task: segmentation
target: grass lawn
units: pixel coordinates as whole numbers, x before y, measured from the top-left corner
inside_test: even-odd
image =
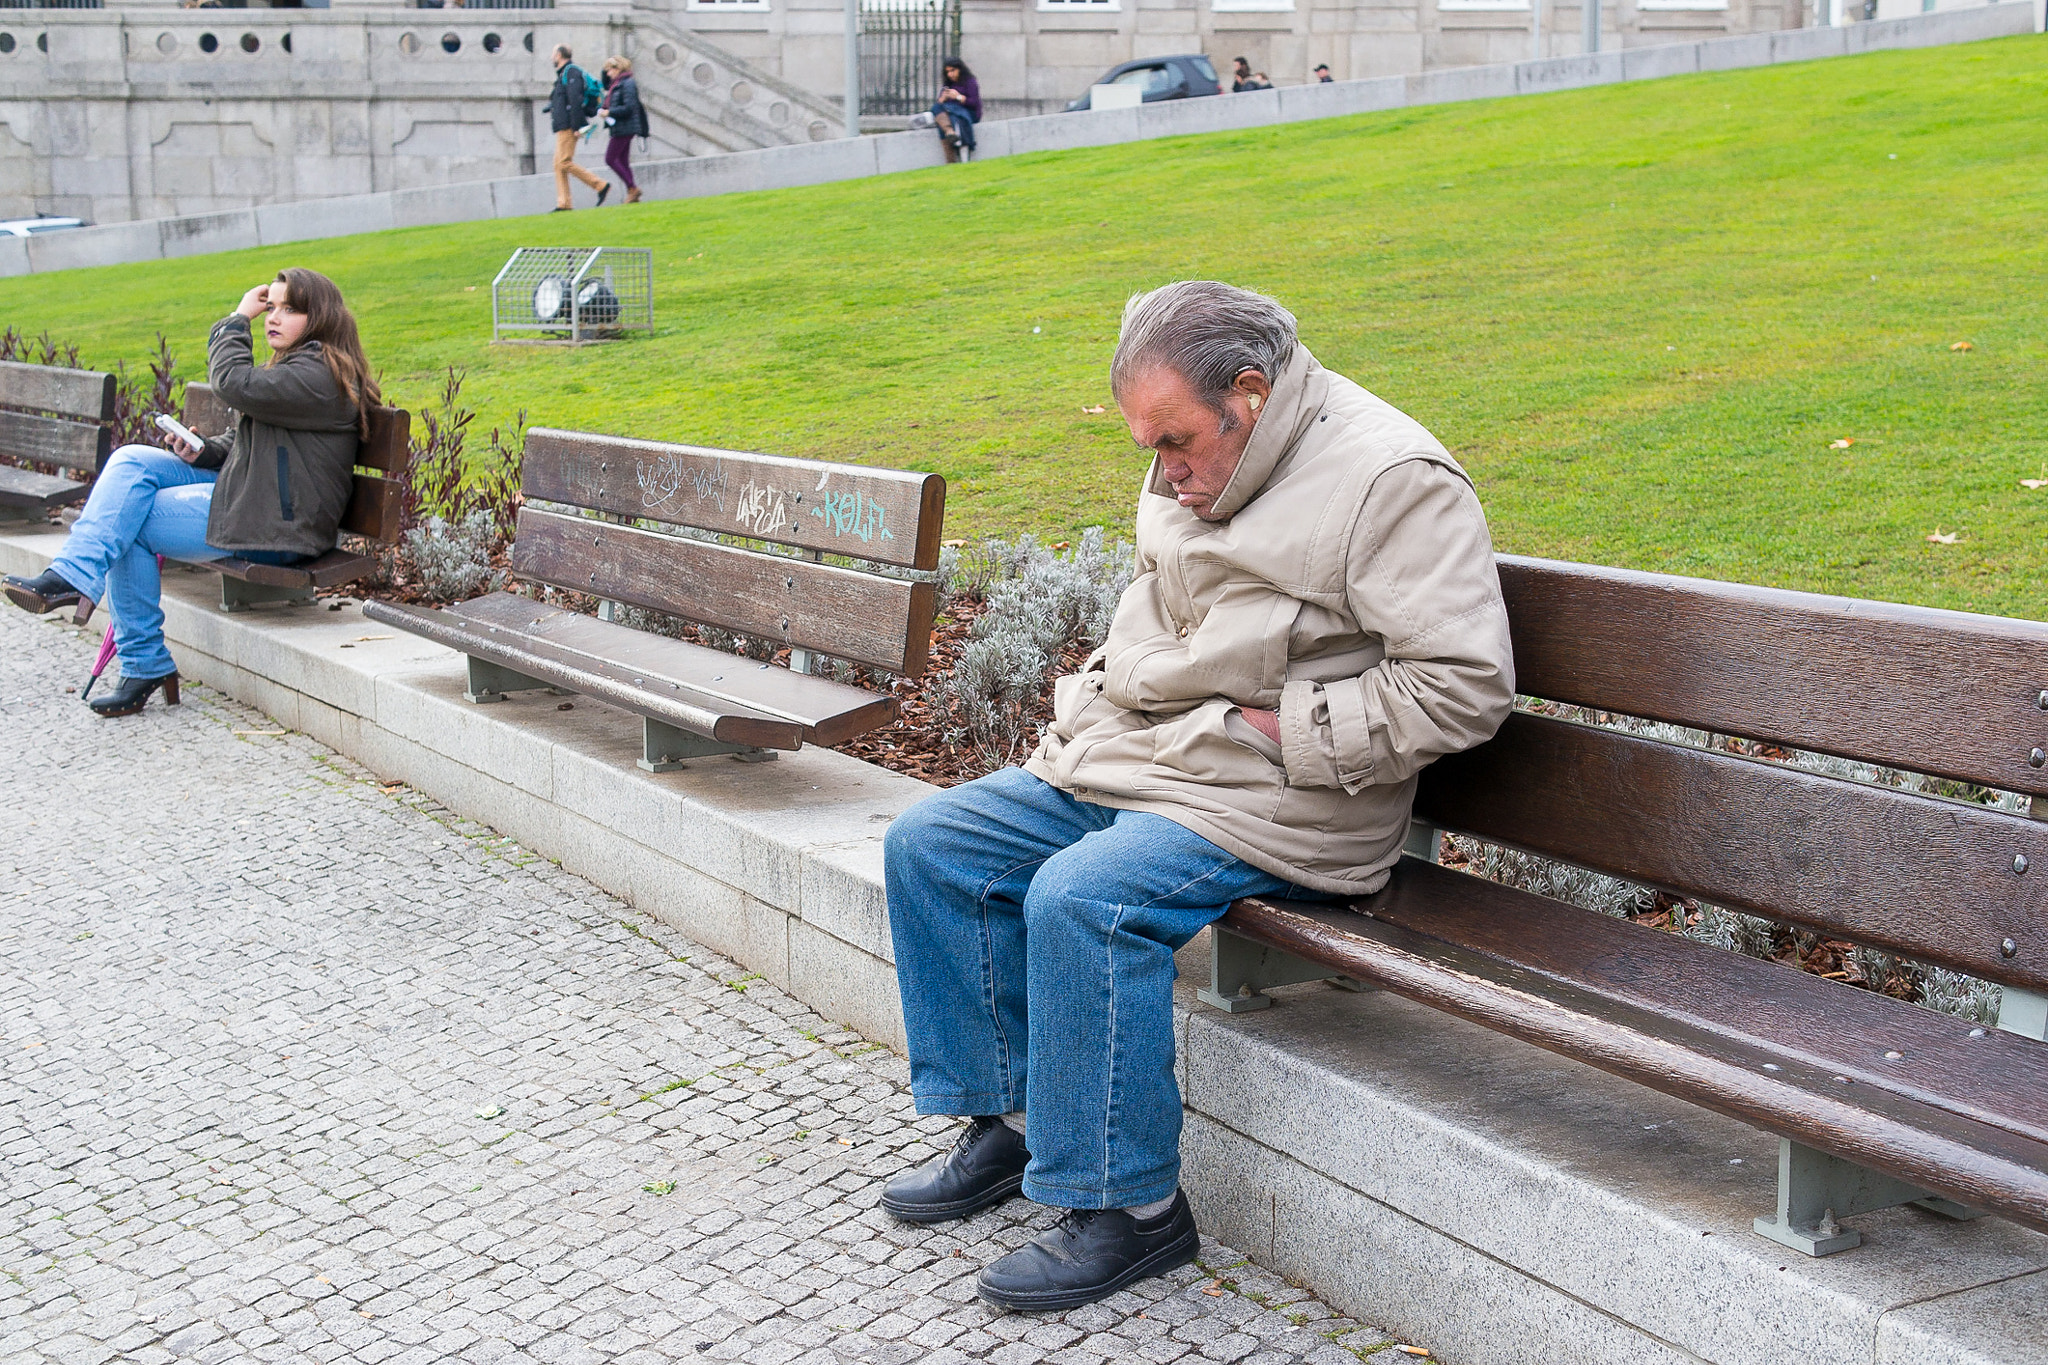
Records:
[[[400,232],[0,282],[0,321],[81,344],[88,363],[140,362],[160,327],[195,376],[207,327],[249,286],[289,263],[330,272],[354,301],[389,395],[414,407],[429,399],[442,366],[463,366],[485,426],[522,410],[544,424],[936,470],[949,478],[954,533],[1067,532],[1094,522],[1127,534],[1142,462],[1110,406],[1105,376],[1119,305],[1130,292],[1184,276],[1214,276],[1273,293],[1295,310],[1318,357],[1424,420],[1474,472],[1504,550],[2037,617],[2048,607],[2048,494],[2018,484],[2048,471],[2048,39],[2037,36],[990,162],[816,188]],[[489,280],[514,246],[554,242],[654,246],[658,335],[581,350],[490,346]]]

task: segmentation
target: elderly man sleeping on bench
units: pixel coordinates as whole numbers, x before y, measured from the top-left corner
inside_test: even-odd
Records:
[[[1192,1260],[1199,1238],[1178,1178],[1181,1119],[1171,1022],[1174,953],[1242,896],[1361,896],[1382,888],[1402,851],[1420,768],[1488,739],[1510,713],[1514,689],[1508,625],[1484,515],[1467,475],[1427,429],[1353,382],[1323,369],[1297,338],[1295,317],[1271,299],[1220,283],[1190,280],[1130,300],[1111,370],[1111,390],[1138,445],[1155,452],[1137,513],[1137,574],[1085,671],[1057,681],[1055,721],[1028,763],[927,798],[894,822],[886,841],[887,894],[918,1111],[972,1118],[950,1154],[890,1180],[880,1202],[894,1217],[923,1224],[967,1216],[1017,1194],[1070,1211],[1048,1233],[982,1270],[981,1296],[1024,1312],[1070,1309]]]

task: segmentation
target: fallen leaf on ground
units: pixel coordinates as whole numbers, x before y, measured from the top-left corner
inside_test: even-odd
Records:
[[[1974,344],[1966,340],[1951,343],[1950,350],[1953,352],[1965,352],[1974,350]]]
[[[1201,1292],[1207,1296],[1216,1297],[1222,1297],[1224,1291],[1214,1288],[1204,1287]]]
[[[1051,548],[1056,551],[1063,551],[1070,548],[1070,542],[1064,541],[1052,543]]]
[[[1083,406],[1082,411],[1087,414],[1096,415],[1106,413],[1106,407],[1100,404],[1092,406]]]
[[[1841,438],[1831,442],[1829,448],[1834,449],[1846,449],[1851,447],[1855,442],[1855,438]]]
[[[1950,545],[1958,543],[1959,539],[1959,533],[1942,533],[1938,527],[1935,532],[1926,536],[1926,540],[1931,543]]]
[[[2024,479],[2019,481],[2020,485],[2030,490],[2037,490],[2048,485],[2048,479]]]
[[[942,540],[942,547],[947,548],[962,548],[968,543],[963,539]]]

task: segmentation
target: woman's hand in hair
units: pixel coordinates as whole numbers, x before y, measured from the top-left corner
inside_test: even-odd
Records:
[[[252,319],[269,308],[269,293],[270,285],[266,283],[252,288],[246,292],[235,311],[245,318]]]

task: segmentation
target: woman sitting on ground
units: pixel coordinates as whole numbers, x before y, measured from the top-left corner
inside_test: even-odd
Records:
[[[603,78],[606,88],[600,115],[610,134],[605,161],[627,188],[625,203],[639,202],[642,197],[629,164],[632,138],[650,136],[650,127],[645,108],[639,97],[630,59],[622,56],[612,56],[603,65]]]
[[[292,268],[247,292],[234,312],[213,327],[209,342],[209,380],[220,399],[241,414],[235,431],[192,446],[168,436],[170,452],[135,444],[115,451],[97,477],[80,517],[49,570],[34,579],[6,576],[3,590],[15,604],[39,613],[107,596],[112,612],[122,683],[89,705],[104,717],[135,715],[160,686],[169,705],[178,703],[177,671],[164,642],[158,556],[194,563],[228,557],[270,565],[293,565],[331,550],[352,491],[354,459],[380,395],[361,348],[357,326],[334,283],[309,269]],[[254,365],[250,321],[266,312],[267,365]]]
[[[977,79],[964,63],[955,58],[946,60],[942,68],[942,88],[939,101],[931,109],[949,163],[959,161],[962,149],[971,154],[975,148],[975,125],[982,117],[982,106]]]

